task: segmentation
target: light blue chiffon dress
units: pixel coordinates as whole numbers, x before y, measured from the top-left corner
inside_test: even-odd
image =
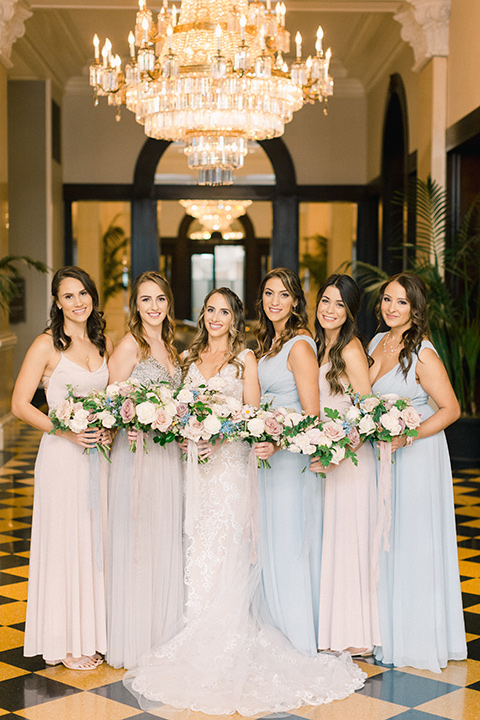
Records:
[[[430,437],[414,441],[413,446],[396,450],[392,467],[392,519],[389,552],[380,551],[380,575],[378,587],[380,626],[382,646],[375,648],[375,657],[381,662],[398,666],[409,666],[436,672],[447,665],[448,660],[463,660],[467,656],[457,551],[451,465],[444,431]],[[405,378],[398,364],[372,386],[375,393],[392,393],[411,398],[423,421],[435,413],[428,403],[428,395],[416,379],[416,367],[422,352],[425,348],[435,349],[429,341],[423,341],[418,356],[414,355],[412,365]],[[370,345],[371,353],[384,336],[383,332],[375,336]]]
[[[317,654],[318,609],[319,601],[323,503],[322,498],[322,482],[309,469],[310,462],[308,457],[283,450],[276,453],[270,460],[271,469],[258,470],[261,548],[263,568],[262,576],[266,601],[274,625],[283,632],[297,649],[307,655]],[[287,367],[287,360],[291,349],[296,342],[308,342],[316,352],[315,344],[311,336],[301,335],[288,340],[277,355],[260,359],[258,367],[262,396],[273,400],[273,406],[302,410],[293,374]]]

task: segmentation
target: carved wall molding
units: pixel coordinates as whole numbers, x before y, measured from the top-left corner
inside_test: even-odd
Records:
[[[447,57],[449,50],[449,23],[451,4],[451,0],[407,0],[394,17],[402,26],[401,35],[403,40],[409,43],[414,51],[415,60],[414,71],[420,71],[433,56]]]
[[[33,15],[23,0],[0,0],[0,60],[6,68],[12,67],[12,63],[10,57],[13,44],[16,40],[24,35],[25,31],[25,21]]]

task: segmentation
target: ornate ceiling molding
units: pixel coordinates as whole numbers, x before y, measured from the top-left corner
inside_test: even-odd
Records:
[[[414,71],[420,71],[432,57],[437,56],[447,57],[449,50],[449,24],[451,0],[407,0],[394,17],[402,26],[401,35],[403,40],[409,43],[414,50],[415,60]]]
[[[13,66],[10,57],[13,44],[19,38],[23,36],[25,32],[25,28],[24,24],[27,19],[32,16],[32,13],[21,0],[0,0],[0,60],[7,69]]]

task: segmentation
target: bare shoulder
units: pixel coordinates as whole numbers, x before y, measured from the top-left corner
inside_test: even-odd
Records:
[[[48,357],[48,356],[57,352],[54,345],[52,336],[51,332],[47,331],[38,336],[34,341],[31,346],[29,352],[32,354],[44,357]]]
[[[358,338],[354,337],[345,347],[342,352],[345,362],[353,362],[361,360],[366,357],[365,351],[361,342]]]

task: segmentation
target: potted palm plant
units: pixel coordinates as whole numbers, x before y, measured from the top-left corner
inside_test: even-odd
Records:
[[[417,179],[413,189],[413,200],[415,204],[417,220],[415,254],[408,263],[408,269],[422,277],[426,284],[428,293],[429,318],[432,340],[444,363],[461,407],[462,417],[446,431],[452,460],[455,467],[480,466],[480,410],[479,403],[480,385],[479,381],[480,335],[480,234],[479,230],[480,208],[480,195],[476,199],[463,218],[451,244],[447,243],[449,220],[449,206],[446,192],[434,181]],[[387,276],[380,268],[363,263],[356,263],[356,270],[360,281],[367,293],[373,298]]]
[[[27,256],[15,256],[9,255],[0,258],[0,308],[5,311],[8,311],[11,302],[18,292],[18,281],[21,277],[17,264],[23,264],[42,272],[47,272],[47,266],[40,261],[35,260]]]

